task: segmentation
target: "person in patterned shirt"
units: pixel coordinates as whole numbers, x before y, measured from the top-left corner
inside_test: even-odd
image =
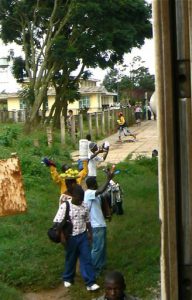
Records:
[[[66,287],[70,287],[74,281],[77,260],[79,259],[80,263],[80,271],[82,276],[84,280],[88,291],[94,291],[100,288],[96,283],[95,271],[92,264],[91,253],[90,241],[92,238],[92,232],[89,217],[89,212],[86,206],[83,202],[84,196],[84,192],[81,186],[73,182],[68,191],[66,192],[71,196],[71,200],[67,194],[65,194],[60,197],[60,202],[61,204],[53,221],[55,223],[60,223],[64,219],[66,211],[66,199],[69,203],[70,207],[69,214],[73,227],[72,233],[66,242],[65,247],[66,254],[65,257],[65,269],[63,274],[64,286]]]

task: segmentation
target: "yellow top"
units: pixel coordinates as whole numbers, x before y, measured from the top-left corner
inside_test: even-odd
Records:
[[[57,170],[55,166],[50,166],[50,170],[51,176],[54,182],[55,181],[59,186],[60,184],[60,193],[63,194],[67,191],[66,183],[65,182],[65,178],[60,175]],[[88,161],[86,160],[84,161],[83,162],[83,168],[78,174],[78,178],[76,179],[78,184],[81,184],[83,179],[87,176],[88,172]]]
[[[122,116],[120,116],[120,117],[117,121],[118,124],[120,125],[124,125],[125,121],[125,118]]]

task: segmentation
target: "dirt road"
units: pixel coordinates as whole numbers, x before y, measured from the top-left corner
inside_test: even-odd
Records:
[[[139,156],[144,156],[151,157],[153,149],[158,149],[158,140],[157,125],[157,121],[151,120],[142,122],[140,126],[135,125],[129,128],[136,136],[136,140],[137,141],[133,142],[133,138],[128,136],[123,138],[121,143],[118,142],[118,134],[116,133],[98,142],[98,145],[102,145],[103,142],[107,140],[110,144],[110,150],[105,163],[110,163],[114,164],[118,163],[123,160],[129,155],[131,155],[133,159]],[[79,150],[72,153],[74,161],[78,160],[79,156]]]

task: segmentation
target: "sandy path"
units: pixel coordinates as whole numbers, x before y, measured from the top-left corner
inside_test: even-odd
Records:
[[[57,288],[49,290],[45,290],[35,293],[30,292],[25,294],[23,300],[60,300],[64,299],[66,300],[70,300],[69,290],[64,287],[63,284],[62,284],[57,287]]]

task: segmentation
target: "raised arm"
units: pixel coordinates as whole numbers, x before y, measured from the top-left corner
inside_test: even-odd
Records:
[[[79,174],[79,176],[78,180],[77,180],[80,185],[82,181],[87,175],[88,173],[88,162],[89,161],[85,160],[83,162],[83,169],[79,172],[78,176]]]
[[[110,181],[113,177],[114,176],[114,172],[108,172],[107,179],[105,183],[103,184],[105,185],[103,185],[96,190],[95,196],[99,196],[98,195],[103,193],[107,188],[108,185]]]

